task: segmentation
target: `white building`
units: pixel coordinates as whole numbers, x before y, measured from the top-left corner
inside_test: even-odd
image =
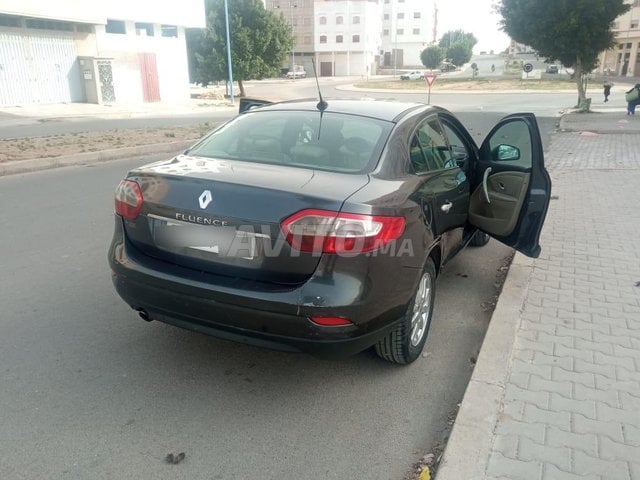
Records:
[[[82,102],[102,103],[125,102],[179,101],[189,99],[189,88],[185,32],[185,27],[205,27],[204,0],[183,0],[179,3],[150,0],[111,0],[105,3],[94,0],[0,0],[0,105],[14,105],[36,103]]]
[[[422,67],[420,53],[433,41],[433,2],[424,0],[381,0],[383,5],[382,34],[382,53],[381,64],[387,68],[414,67]]]
[[[316,62],[320,70],[319,74],[323,76],[334,76],[355,75],[366,76],[375,73],[379,51],[381,47],[381,10],[379,2],[375,0],[334,0],[315,3],[315,26],[314,45],[316,53]]]

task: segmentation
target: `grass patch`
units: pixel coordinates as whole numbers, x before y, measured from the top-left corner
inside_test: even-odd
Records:
[[[559,76],[553,79],[545,78],[538,80],[523,80],[518,77],[505,78],[501,77],[451,78],[438,77],[432,88],[432,93],[441,90],[482,90],[491,91],[514,90],[570,90],[575,89],[575,82],[566,76]],[[405,81],[395,80],[389,80],[377,81],[359,82],[353,86],[360,88],[399,90],[427,90],[426,83],[422,80]]]

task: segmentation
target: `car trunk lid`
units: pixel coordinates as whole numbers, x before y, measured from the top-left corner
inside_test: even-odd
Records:
[[[124,220],[126,235],[134,245],[148,255],[198,270],[241,278],[287,284],[301,283],[314,272],[320,258],[320,254],[299,252],[291,248],[281,231],[280,224],[282,220],[299,211],[312,208],[338,212],[347,198],[369,182],[368,175],[334,173],[302,168],[196,157],[181,155],[169,161],[158,162],[132,171],[127,178],[139,184],[144,200],[141,214],[134,220]]]

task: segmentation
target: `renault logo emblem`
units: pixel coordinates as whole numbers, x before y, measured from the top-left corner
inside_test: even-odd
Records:
[[[212,195],[210,191],[205,189],[199,197],[199,204],[201,209],[206,209],[206,208],[212,201]]]

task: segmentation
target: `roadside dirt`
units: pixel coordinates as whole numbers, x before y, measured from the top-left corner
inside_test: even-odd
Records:
[[[457,91],[472,90],[494,91],[511,90],[572,90],[576,88],[576,83],[569,79],[555,80],[522,80],[518,78],[509,79],[488,77],[484,78],[468,79],[442,78],[438,77],[432,87],[432,93],[441,90],[453,90]],[[389,89],[396,90],[426,89],[427,88],[424,80],[401,81],[376,81],[362,82],[354,85],[359,88]]]
[[[119,129],[97,132],[76,133],[39,137],[0,140],[0,163],[4,162],[37,158],[47,158],[127,147],[171,142],[185,140],[196,140],[218,124],[209,122],[198,125],[161,128],[129,129]]]

